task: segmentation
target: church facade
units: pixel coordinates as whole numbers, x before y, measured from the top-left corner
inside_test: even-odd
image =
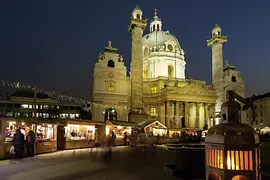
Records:
[[[131,114],[138,111],[138,114],[146,113],[145,120],[157,120],[169,129],[190,129],[201,130],[206,129],[220,122],[218,118],[218,105],[225,100],[225,91],[231,89],[236,89],[242,96],[244,93],[244,83],[238,71],[227,63],[223,66],[222,44],[226,41],[217,38],[225,38],[221,34],[221,28],[216,25],[212,31],[212,37],[207,44],[212,48],[213,76],[213,84],[207,86],[206,81],[185,78],[185,54],[176,37],[168,31],[163,31],[163,24],[156,11],[154,16],[149,25],[150,32],[142,37],[144,29],[145,31],[146,21],[142,19],[143,13],[139,7],[136,7],[132,13],[129,30],[132,34],[132,59],[130,77],[126,68],[123,58],[112,45],[111,41],[101,54],[95,64],[93,78],[94,78],[92,112],[92,119],[96,121],[133,121],[140,123],[142,119],[130,118]]]

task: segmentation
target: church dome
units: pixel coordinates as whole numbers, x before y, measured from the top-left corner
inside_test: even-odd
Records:
[[[181,47],[179,42],[178,42],[177,38],[168,31],[162,31],[162,23],[161,19],[157,15],[157,11],[155,8],[155,13],[152,19],[149,27],[150,33],[145,35],[142,39],[143,59],[143,68],[144,73],[143,78],[154,78],[161,77],[178,78],[185,79],[185,64],[186,64],[184,55],[184,51]]]
[[[178,41],[176,37],[167,31],[154,31],[148,34],[143,37],[143,44],[148,46],[150,50],[151,49],[155,49],[157,51],[162,48],[162,49],[166,49],[166,45],[168,49],[168,50],[173,52],[178,51],[182,50],[181,49],[180,43]],[[174,47],[169,47],[172,46]]]

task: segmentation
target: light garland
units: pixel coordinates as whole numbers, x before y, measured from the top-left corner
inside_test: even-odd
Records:
[[[86,105],[90,105],[91,108],[95,107],[110,108],[114,108],[119,109],[123,108],[127,110],[131,110],[131,109],[136,112],[142,111],[136,109],[130,108],[126,105],[119,105],[121,106],[114,104],[105,104],[93,102],[79,98],[62,94],[60,94],[54,91],[50,91],[42,89],[37,88],[37,92],[46,94],[50,96],[50,97],[54,97],[59,100],[63,100],[78,104]],[[26,85],[20,82],[14,82],[3,80],[1,80],[0,86],[4,86],[13,88],[20,89],[34,90],[34,86],[28,85]]]

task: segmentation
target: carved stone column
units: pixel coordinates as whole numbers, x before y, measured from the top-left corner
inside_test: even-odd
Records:
[[[185,102],[184,107],[184,112],[185,124],[185,128],[189,127],[189,103],[187,102]]]
[[[185,107],[184,102],[179,102],[179,128],[183,128],[184,123],[183,125],[182,122],[182,118],[184,118],[184,113],[185,115],[184,109],[185,111],[184,105]]]
[[[143,20],[141,16],[141,18],[139,19],[131,18],[130,24],[128,29],[131,34],[132,34],[131,49],[131,65],[130,69],[131,75],[130,77],[131,81],[131,102],[130,121],[136,122],[140,122],[147,118],[147,114],[144,112],[143,105],[143,59],[142,38],[143,32],[147,24],[145,20]]]
[[[208,125],[207,126],[208,129],[209,127],[209,117],[208,104],[204,103],[204,126]]]
[[[166,115],[165,108],[165,103],[163,102],[159,104],[159,108],[157,109],[159,109],[158,113],[158,117],[160,122],[165,125],[165,113]]]
[[[179,106],[179,101],[177,101],[175,102],[176,106],[175,119],[176,123],[176,127],[174,128],[180,128],[181,127],[180,124],[179,109],[180,111]]]
[[[169,127],[170,113],[170,109],[169,111],[170,106],[170,102],[169,101],[165,101],[165,125],[168,129]]]
[[[195,123],[196,128],[199,128],[200,124],[199,125],[200,121],[199,123],[200,119],[200,111],[199,113],[200,108],[200,104],[198,103],[196,103],[196,125]]]

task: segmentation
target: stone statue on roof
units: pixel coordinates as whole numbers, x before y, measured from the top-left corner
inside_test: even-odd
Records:
[[[108,48],[112,48],[112,41],[110,39],[108,43]]]

